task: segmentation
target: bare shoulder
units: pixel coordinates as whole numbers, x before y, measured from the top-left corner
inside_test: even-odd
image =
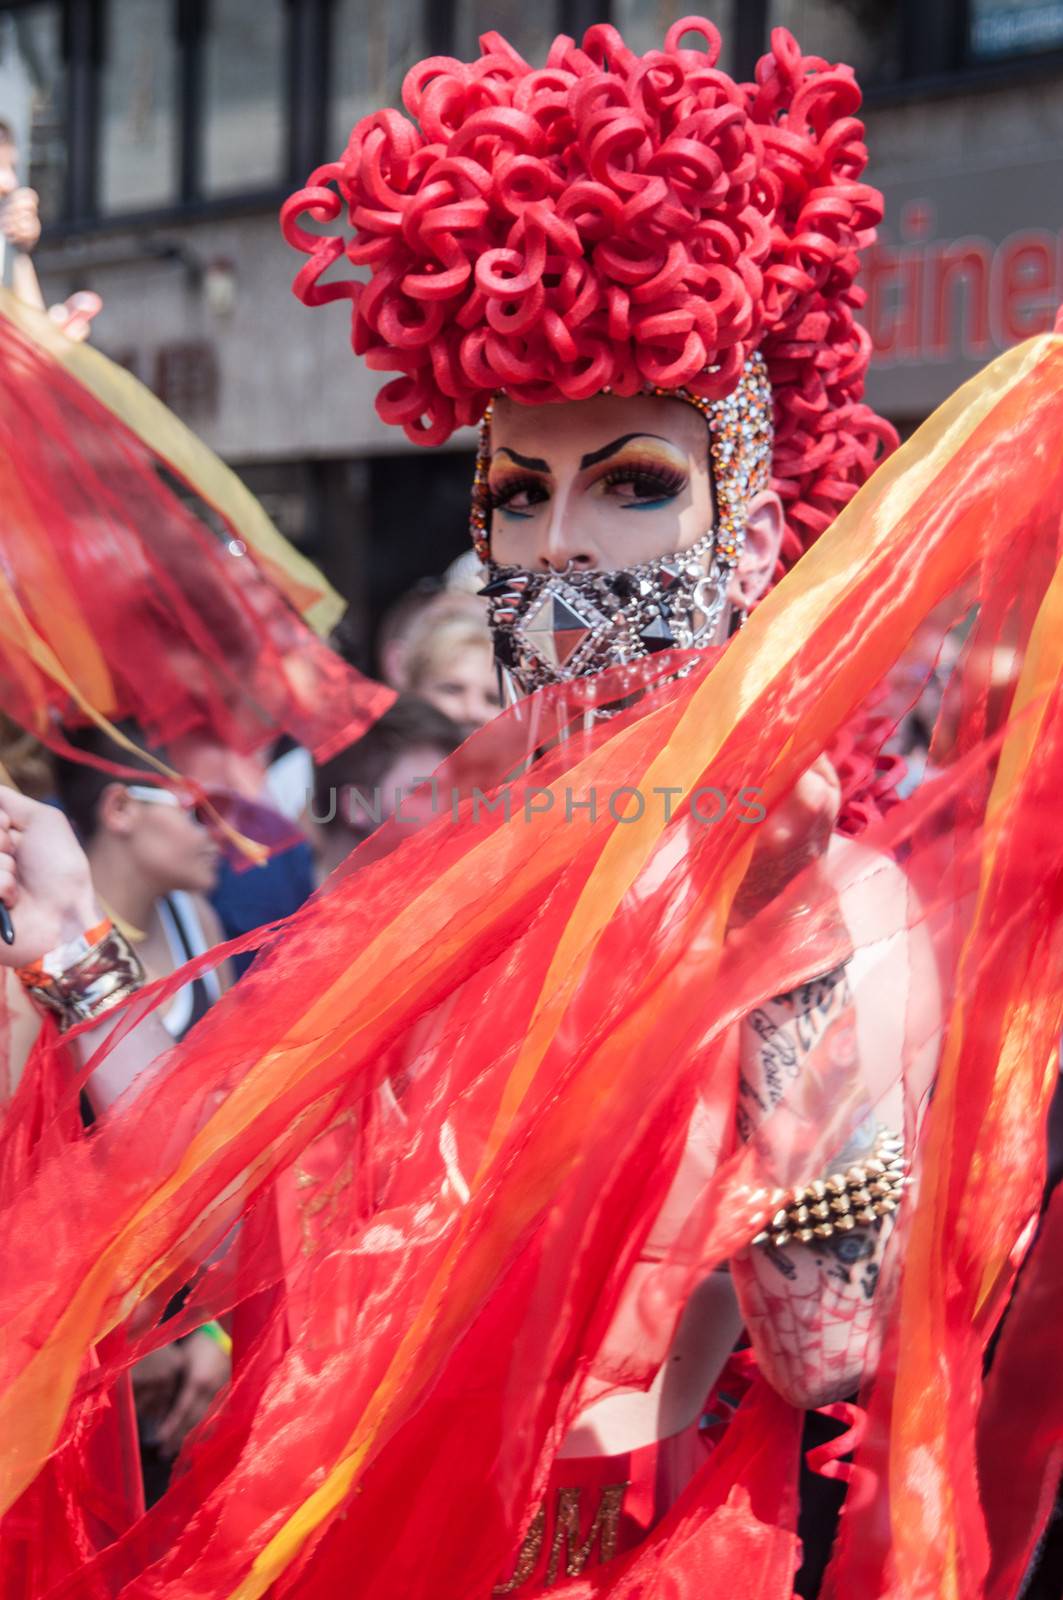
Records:
[[[828,863],[838,890],[843,912],[855,943],[861,947],[880,942],[903,931],[913,933],[922,926],[922,907],[906,872],[892,857],[868,847],[858,840],[835,834],[828,851]]]
[[[867,1064],[877,1060],[884,1066],[907,1061],[913,1087],[920,1098],[934,1071],[942,1018],[942,997],[938,964],[924,906],[902,865],[856,840],[836,836],[828,855],[841,907],[855,950],[848,972],[857,1013],[862,1058]]]

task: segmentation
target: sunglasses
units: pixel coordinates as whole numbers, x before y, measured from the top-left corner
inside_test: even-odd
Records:
[[[128,785],[125,790],[130,798],[144,804],[162,805],[172,809],[180,809],[186,812],[198,826],[206,828],[210,826],[210,817],[206,807],[189,796],[182,796],[172,791],[163,788],[138,785]]]
[[[247,798],[236,791],[224,789],[203,790],[204,801],[163,788],[129,784],[127,791],[130,797],[143,803],[164,805],[185,810],[200,827],[212,830],[226,857],[238,869],[249,867],[248,859],[227,833],[227,829],[265,847],[271,854],[290,847],[304,837],[295,823],[268,805]]]

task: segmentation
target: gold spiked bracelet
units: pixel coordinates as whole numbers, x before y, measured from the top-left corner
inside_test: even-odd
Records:
[[[753,1243],[762,1247],[782,1248],[794,1241],[810,1244],[859,1227],[868,1227],[897,1209],[908,1181],[906,1160],[900,1136],[880,1126],[870,1156],[844,1171],[790,1191],[780,1190],[773,1196],[774,1214],[763,1218]]]

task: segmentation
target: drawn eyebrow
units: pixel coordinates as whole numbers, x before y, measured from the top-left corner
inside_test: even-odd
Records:
[[[660,436],[642,432],[635,432],[620,437],[596,451],[584,455],[580,462],[580,471],[599,463],[615,453],[632,440],[639,438],[653,439],[666,444],[671,444],[669,440]]]
[[[517,465],[532,471],[544,473],[549,473],[549,466],[547,461],[541,458],[525,456],[507,447],[500,447],[494,455],[506,455]]]

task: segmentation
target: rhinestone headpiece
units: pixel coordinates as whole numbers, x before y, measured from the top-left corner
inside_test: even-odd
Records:
[[[485,590],[498,665],[522,694],[553,682],[566,681],[670,648],[704,647],[717,641],[729,580],[744,546],[746,508],[751,498],[769,485],[773,442],[772,401],[765,363],[758,352],[746,362],[737,386],[724,398],[713,402],[683,390],[653,389],[650,393],[684,400],[703,413],[708,424],[717,524],[687,550],[635,567],[609,571],[535,573],[493,562],[489,545],[491,508],[487,477],[491,453],[491,410],[483,417],[470,521],[474,545],[490,576]]]

